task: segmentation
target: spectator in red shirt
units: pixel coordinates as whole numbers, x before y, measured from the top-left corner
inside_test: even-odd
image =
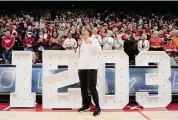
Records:
[[[49,48],[50,41],[51,37],[50,33],[48,32],[46,28],[44,28],[43,35],[43,41],[45,50],[48,50]]]
[[[15,40],[14,41],[14,37],[11,36],[10,31],[6,31],[5,35],[2,39],[2,42],[3,52],[2,56],[5,61],[6,64],[10,63],[12,55],[12,50],[14,46]]]
[[[150,50],[153,51],[162,51],[163,50],[162,46],[163,40],[162,42],[162,38],[158,37],[159,34],[158,31],[154,31],[153,35],[154,36],[150,38]]]
[[[35,41],[36,40],[32,37],[32,33],[30,32],[28,32],[27,34],[27,38],[26,36],[23,41],[24,51],[34,51]]]

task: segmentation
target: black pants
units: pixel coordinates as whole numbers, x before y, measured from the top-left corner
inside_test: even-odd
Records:
[[[80,83],[81,89],[82,101],[83,105],[88,107],[91,103],[91,97],[89,95],[89,90],[90,92],[90,93],[96,106],[99,107],[99,100],[98,93],[96,88],[97,80],[97,70],[93,69],[89,69],[91,70],[80,70],[78,71]]]

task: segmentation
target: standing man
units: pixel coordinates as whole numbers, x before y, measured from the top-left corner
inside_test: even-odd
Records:
[[[5,61],[5,65],[6,64],[10,63],[12,55],[12,50],[14,46],[15,42],[15,41],[14,37],[11,36],[10,31],[6,31],[5,35],[2,39],[2,42],[3,52],[2,56]]]
[[[96,107],[94,112],[92,116],[96,116],[100,114],[101,110],[99,104],[99,98],[98,93],[96,88],[97,82],[97,76],[98,62],[98,58],[97,56],[100,51],[101,51],[101,47],[97,39],[92,37],[91,36],[91,30],[87,28],[84,28],[82,31],[82,42],[80,46],[79,44],[79,50],[78,48],[79,56],[78,71],[81,88],[82,102],[83,106],[77,111],[80,112],[84,112],[90,110],[90,108],[89,106],[91,102],[91,99],[89,95],[88,96],[89,92],[88,90],[90,90],[90,92]]]

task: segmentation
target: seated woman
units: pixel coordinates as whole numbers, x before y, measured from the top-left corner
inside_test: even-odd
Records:
[[[60,41],[58,37],[58,33],[57,32],[53,32],[52,37],[50,40],[49,50],[64,50],[61,44],[60,45]]]

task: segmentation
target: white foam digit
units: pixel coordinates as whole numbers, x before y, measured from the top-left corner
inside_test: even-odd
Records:
[[[172,99],[171,92],[171,81],[170,83],[169,77],[171,76],[171,72],[170,57],[163,51],[143,51],[145,52],[141,52],[136,58],[136,65],[139,66],[148,66],[148,63],[158,63],[158,67],[155,73],[147,73],[145,77],[145,81],[146,85],[158,85],[158,95],[149,95],[149,93],[147,92],[136,92],[136,99],[137,103],[141,105],[142,107],[146,108],[165,107],[170,103]]]
[[[42,87],[43,99],[43,108],[49,108],[47,109],[54,108],[77,108],[81,107],[82,101],[81,103],[81,99],[80,88],[70,88],[68,89],[68,93],[58,93],[57,90],[59,88],[67,86],[79,82],[77,66],[77,59],[78,61],[77,55],[73,52],[75,51],[43,51],[43,64],[44,76],[42,80],[42,84],[43,88]],[[58,65],[66,65],[68,66],[68,70],[59,73],[53,74],[44,74],[49,70],[57,70]]]
[[[15,88],[15,92],[10,94],[10,107],[35,107],[36,103],[36,93],[33,93],[31,92],[32,88],[32,53],[28,51],[14,51],[12,55],[12,64],[15,65],[16,65],[16,77]]]
[[[98,89],[101,108],[106,109],[123,109],[129,102],[129,59],[125,52],[120,50],[111,51],[109,50],[103,50],[98,57],[99,57],[99,61],[98,80]],[[105,95],[105,63],[115,63],[115,95]]]

